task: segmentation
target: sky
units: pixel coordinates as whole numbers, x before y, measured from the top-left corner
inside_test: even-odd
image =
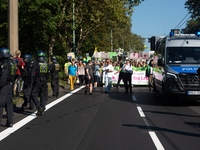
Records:
[[[144,0],[139,6],[135,7],[135,10],[131,18],[132,20],[132,27],[131,29],[132,33],[137,34],[143,37],[143,38],[149,38],[152,36],[165,36],[180,23],[183,18],[188,14],[188,10],[186,9],[184,3],[185,5],[186,0]],[[189,14],[185,19],[180,25],[183,25],[179,28],[181,29],[186,27],[186,23],[183,22],[189,18]],[[147,47],[145,51],[149,51],[150,44],[149,44],[147,39],[145,41],[145,45],[147,45]]]

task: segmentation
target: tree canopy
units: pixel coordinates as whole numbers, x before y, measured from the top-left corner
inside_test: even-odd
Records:
[[[198,32],[199,30],[200,32],[200,25],[199,27],[200,21],[200,1],[198,0],[187,0],[185,4],[185,8],[187,8],[192,18],[193,19],[191,19],[188,21],[187,22],[186,27],[183,29],[182,30],[183,33],[194,33],[194,34]]]
[[[77,55],[84,55],[84,53],[88,52],[92,54],[96,45],[99,51],[110,51],[111,43],[110,41],[111,37],[111,30],[113,30],[113,45],[114,49],[121,47],[127,50],[134,47],[138,50],[144,50],[144,39],[136,34],[131,33],[131,16],[134,11],[134,7],[138,6],[143,0],[74,0],[75,4],[75,16],[76,48]],[[19,47],[23,54],[27,53],[34,54],[39,50],[43,50],[48,56],[55,55],[65,58],[65,54],[72,51],[73,45],[73,16],[73,0],[19,0]],[[1,15],[0,22],[0,32],[2,33],[0,36],[0,44],[3,46],[7,46],[7,32],[8,28],[7,17],[7,0],[0,0],[0,11]]]

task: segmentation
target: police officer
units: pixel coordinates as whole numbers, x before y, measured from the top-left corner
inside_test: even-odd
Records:
[[[16,69],[16,67],[14,63],[10,58],[12,56],[7,48],[3,47],[4,48],[0,48],[0,122],[1,124],[1,120],[3,113],[4,106],[7,112],[7,123],[4,125],[1,126],[8,127],[12,127],[13,121],[13,104],[12,93],[12,89],[14,81]]]
[[[51,85],[53,92],[53,93],[52,97],[56,97],[57,98],[59,94],[59,74],[58,74],[61,70],[60,71],[60,66],[58,62],[57,63],[57,58],[54,54],[51,58],[52,64],[50,65],[51,81]]]
[[[32,87],[32,86],[34,79],[34,61],[32,60],[32,56],[29,54],[25,54],[23,57],[24,62],[25,64],[24,69],[21,70],[21,75],[24,81],[24,103],[22,104],[21,111],[23,111],[27,108],[28,102],[29,104],[29,109],[33,109],[34,107],[33,101],[30,98]]]
[[[35,70],[35,76],[32,89],[31,98],[33,101],[37,109],[38,110],[37,115],[44,115],[44,113],[47,97],[48,85],[47,85],[49,74],[49,66],[46,59],[45,54],[43,51],[39,51],[35,57],[36,57],[36,61],[34,66]],[[40,97],[40,101],[39,103],[38,96]]]

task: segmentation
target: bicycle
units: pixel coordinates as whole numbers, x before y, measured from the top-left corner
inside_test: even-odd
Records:
[[[15,100],[19,98],[21,96],[23,96],[23,91],[24,81],[21,77],[21,79],[17,79],[14,84],[13,89],[13,96]]]

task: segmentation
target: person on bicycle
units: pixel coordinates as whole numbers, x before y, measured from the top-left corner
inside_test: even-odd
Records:
[[[51,81],[51,85],[53,92],[53,93],[52,97],[56,97],[57,98],[59,94],[59,74],[58,74],[61,70],[60,71],[60,66],[58,62],[57,63],[57,58],[54,54],[51,58],[52,64],[50,65]]]
[[[17,66],[16,75],[15,76],[15,80],[18,79],[22,78],[21,77],[21,73],[20,70],[23,69],[24,69],[24,65],[23,61],[21,57],[21,51],[19,50],[17,50],[15,54],[16,54],[16,58],[15,56],[13,59],[15,62]]]
[[[45,105],[46,107],[46,101],[48,98],[48,93],[47,95],[48,87],[47,83],[48,81],[49,73],[50,69],[46,59],[45,54],[43,51],[39,51],[38,53],[37,51],[35,66],[34,64],[35,71],[34,73],[35,75],[32,90],[31,94],[31,98],[33,101],[37,109],[38,110],[37,115],[44,115]],[[40,103],[38,99],[38,98],[38,94],[40,97]]]
[[[31,93],[32,89],[32,85],[34,80],[34,60],[33,62],[32,57],[30,54],[26,54],[23,56],[23,60],[25,63],[24,69],[21,70],[21,74],[22,78],[24,81],[24,85],[23,89],[24,95],[24,103],[22,104],[21,111],[23,111],[27,108],[28,102],[29,104],[29,109],[31,109],[31,111],[34,107],[33,101],[30,98]]]
[[[15,71],[16,71],[14,62],[9,58],[12,57],[12,56],[7,48],[3,47],[4,48],[0,48],[0,123],[1,125],[1,121],[3,113],[4,106],[7,112],[7,123],[4,125],[1,126],[8,127],[12,127],[13,125],[13,106],[12,89],[12,84],[14,83]]]

